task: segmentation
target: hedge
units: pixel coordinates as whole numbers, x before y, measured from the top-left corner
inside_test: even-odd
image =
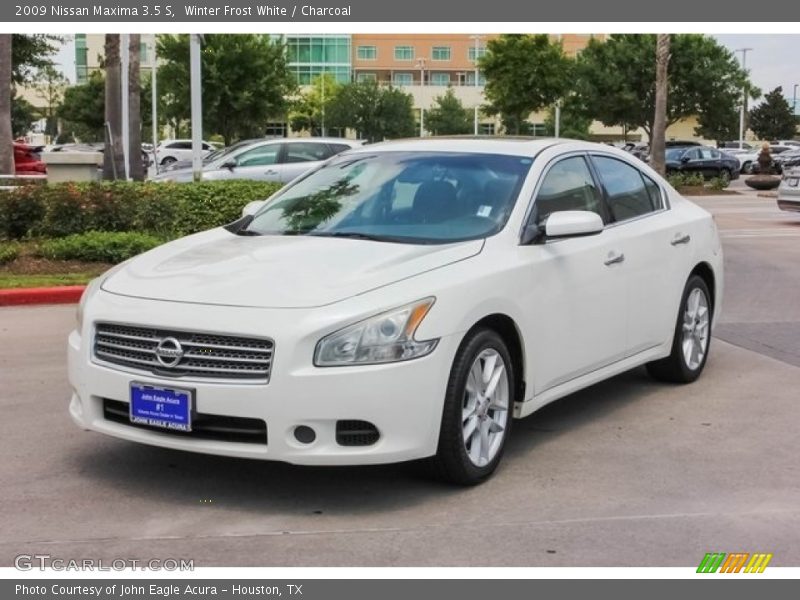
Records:
[[[8,263],[14,261],[18,257],[20,252],[19,245],[15,243],[4,243],[0,242],[0,266]]]
[[[280,184],[242,180],[191,183],[107,182],[65,183],[23,186],[10,191],[0,191],[0,239],[22,239],[28,237],[56,238],[92,231],[134,231],[148,233],[165,238],[172,238],[216,227],[233,221],[240,217],[242,208],[249,202],[267,198],[280,188]]]
[[[48,240],[41,243],[35,252],[39,256],[55,260],[79,260],[87,262],[98,262],[115,264],[160,245],[165,240],[152,235],[134,232],[104,232],[94,231],[81,234],[76,234],[61,238]]]

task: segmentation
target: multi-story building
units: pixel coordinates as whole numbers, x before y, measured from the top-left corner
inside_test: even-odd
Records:
[[[75,53],[75,62],[76,84],[86,83],[91,73],[101,69],[105,51],[105,34],[76,34],[74,39]],[[140,68],[143,73],[149,73],[153,67],[155,54],[155,34],[141,34],[140,45]]]

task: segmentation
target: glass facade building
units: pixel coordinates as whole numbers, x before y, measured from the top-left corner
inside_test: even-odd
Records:
[[[284,35],[283,39],[287,49],[287,60],[289,69],[295,76],[299,85],[309,85],[318,76],[323,73],[331,73],[338,82],[345,83],[351,81],[352,65],[351,42],[351,36],[347,35]]]
[[[88,80],[87,47],[86,34],[75,34],[75,58],[76,80],[77,84],[85,84]]]

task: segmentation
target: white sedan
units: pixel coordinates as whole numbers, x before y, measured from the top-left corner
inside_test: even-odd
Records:
[[[261,203],[249,206],[240,221],[166,244],[114,268],[89,286],[80,303],[77,328],[69,336],[70,415],[80,427],[137,442],[196,452],[315,465],[373,464],[428,458],[449,481],[470,485],[486,479],[497,467],[515,419],[525,417],[550,402],[642,364],[662,381],[691,382],[701,374],[708,358],[711,328],[723,300],[723,256],[716,228],[710,214],[682,197],[649,167],[623,151],[604,145],[564,140],[430,139],[369,145],[336,156]]]

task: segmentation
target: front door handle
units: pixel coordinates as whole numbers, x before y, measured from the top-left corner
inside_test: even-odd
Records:
[[[690,242],[691,238],[690,234],[684,234],[678,233],[671,242],[671,245],[676,246],[682,244],[686,244]]]
[[[603,263],[607,266],[624,262],[625,258],[624,254],[620,252],[613,252],[613,251],[609,253],[608,258]]]

